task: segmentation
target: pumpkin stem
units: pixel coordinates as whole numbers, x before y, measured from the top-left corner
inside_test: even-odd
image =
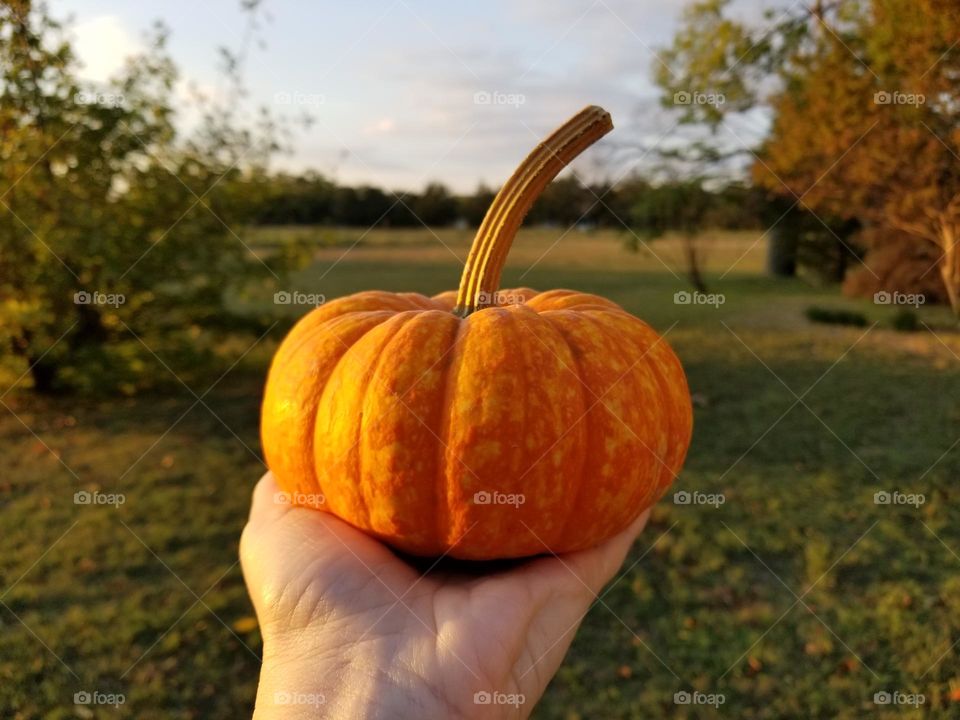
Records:
[[[525,216],[544,189],[567,164],[613,128],[611,116],[599,106],[588,106],[574,116],[538,145],[526,158],[499,191],[487,212],[476,235],[461,277],[454,314],[464,317],[475,311],[495,304],[495,298],[506,257],[516,233]]]

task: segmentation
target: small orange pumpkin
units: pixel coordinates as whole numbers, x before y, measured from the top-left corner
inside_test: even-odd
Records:
[[[515,233],[536,197],[566,164],[613,127],[608,112],[588,106],[535,148],[497,195],[477,233],[458,290],[431,297],[413,293],[363,292],[331,301],[301,318],[280,346],[269,370],[262,410],[262,442],[268,464],[281,488],[297,503],[328,511],[400,550],[417,555],[480,559],[520,557],[547,552],[562,553],[590,547],[623,529],[664,493],[683,464],[692,431],[692,408],[685,375],[675,354],[653,329],[606,298],[565,290],[538,293],[526,288],[497,292],[501,270]]]

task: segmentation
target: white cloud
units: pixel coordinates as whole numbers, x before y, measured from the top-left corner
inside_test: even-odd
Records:
[[[73,47],[83,67],[79,74],[83,79],[100,83],[104,82],[121,69],[127,57],[143,50],[141,43],[126,30],[118,17],[113,15],[105,15],[79,23],[73,29]]]

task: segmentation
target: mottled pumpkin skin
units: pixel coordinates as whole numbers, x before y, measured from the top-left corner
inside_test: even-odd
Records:
[[[310,312],[293,328],[276,353],[268,377],[262,411],[262,440],[267,462],[281,487],[298,502],[329,512],[398,549],[415,555],[481,559],[520,557],[548,552],[562,553],[589,547],[620,531],[663,494],[681,468],[692,433],[692,409],[685,375],[675,353],[649,326],[602,297],[562,290],[540,293],[520,288],[499,293],[517,304],[482,309],[462,319],[451,312],[456,293],[429,296],[368,291],[333,301]],[[474,502],[482,492],[509,504]]]

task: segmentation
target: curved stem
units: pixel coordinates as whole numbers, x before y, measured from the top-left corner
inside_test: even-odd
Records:
[[[522,163],[500,190],[489,208],[474,239],[461,279],[454,313],[464,317],[475,311],[494,304],[494,297],[499,285],[502,269],[516,233],[525,216],[544,189],[568,163],[613,128],[609,113],[596,106],[588,106],[574,116],[538,145]]]

